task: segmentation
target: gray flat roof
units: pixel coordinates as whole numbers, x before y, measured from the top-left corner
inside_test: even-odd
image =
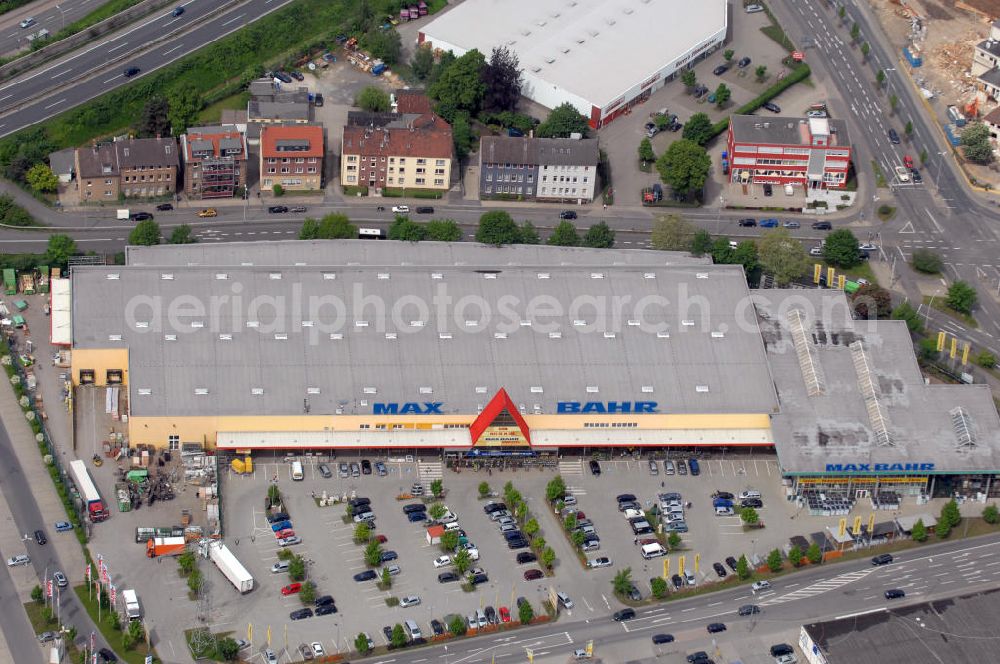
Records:
[[[662,3],[638,0],[467,0],[432,20],[422,31],[437,48],[439,41],[466,51],[476,48],[488,58],[494,47],[505,46],[517,55],[524,73],[567,91],[602,109],[618,97],[691,49],[706,42],[727,27],[727,4],[726,0],[705,0],[667,7]]]
[[[470,243],[421,242],[418,246],[406,242],[365,240],[284,240],[264,242],[203,243],[186,245],[131,246],[126,247],[127,264],[135,266],[197,266],[321,266],[344,265],[393,266],[416,265],[441,266],[502,266],[531,265],[536,266],[591,265],[600,266],[633,265],[665,266],[672,265],[711,265],[711,258],[695,258],[684,252],[666,252],[651,250],[614,250],[538,245],[514,245],[499,247]]]
[[[917,364],[907,326],[901,321],[852,321],[846,298],[839,290],[755,290],[753,296],[770,367],[778,393],[780,412],[771,419],[780,466],[785,474],[812,474],[826,472],[826,464],[872,464],[867,468],[853,469],[865,475],[875,464],[934,464],[933,469],[915,474],[995,471],[1000,468],[1000,419],[988,385],[925,384]],[[876,396],[877,412],[883,416],[891,445],[879,440],[869,401],[864,398],[855,362],[860,358],[849,346],[860,340]],[[806,313],[803,328],[809,354],[805,365],[813,364],[823,393],[809,395],[806,375],[800,363],[788,314],[794,308]],[[952,418],[959,407],[975,444],[962,446]],[[900,468],[885,468],[885,473],[898,474]]]
[[[811,146],[810,118],[797,117],[780,117],[749,115],[732,115],[731,119],[735,142],[746,143]],[[842,119],[820,118],[817,126],[828,128],[830,137],[828,147],[850,147],[851,143],[847,122]]]
[[[75,348],[130,348],[130,404],[134,415],[200,415],[299,414],[307,397],[313,413],[369,414],[375,402],[442,402],[441,413],[475,414],[501,386],[530,412],[554,413],[559,401],[655,401],[662,413],[771,413],[777,402],[757,327],[742,320],[749,292],[740,266],[679,265],[514,267],[473,263],[474,255],[495,250],[469,245],[442,245],[454,253],[467,250],[469,267],[370,266],[314,267],[84,267],[73,269],[73,335]],[[401,250],[422,253],[431,247],[394,243]],[[194,313],[168,320],[171,307]],[[632,252],[604,250],[606,256],[624,257]]]
[[[912,605],[905,605],[862,615],[803,625],[803,629],[823,652],[826,661],[842,664],[939,664],[943,662],[966,663],[996,661],[996,636],[1000,629],[1000,590],[988,591]]]

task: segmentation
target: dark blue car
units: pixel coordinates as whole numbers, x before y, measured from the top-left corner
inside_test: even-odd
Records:
[[[691,475],[696,476],[700,475],[700,469],[698,461],[695,459],[689,459],[689,466]]]
[[[759,225],[762,228],[774,228],[779,226],[779,221],[775,218],[768,218],[760,220]]]
[[[417,522],[423,522],[427,520],[426,512],[412,512],[407,514],[408,519],[410,523]]]

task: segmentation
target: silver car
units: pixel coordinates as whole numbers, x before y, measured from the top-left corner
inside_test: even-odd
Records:
[[[345,462],[341,462],[338,467],[338,474],[340,478],[348,478],[350,475],[350,470],[348,464]]]
[[[675,475],[675,467],[673,461],[669,460],[664,460],[664,470],[666,475]]]
[[[351,475],[354,479],[360,477],[360,464],[352,462],[350,465]]]

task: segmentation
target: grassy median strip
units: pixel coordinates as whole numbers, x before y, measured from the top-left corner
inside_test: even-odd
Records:
[[[134,641],[132,636],[125,636],[130,630],[124,631],[117,612],[110,610],[110,600],[106,589],[102,588],[101,593],[102,607],[100,611],[100,621],[98,617],[98,596],[96,591],[88,591],[88,584],[83,584],[73,588],[92,621],[97,625],[103,637],[119,657],[128,664],[144,664],[146,655],[154,655],[154,662],[160,661],[154,650],[147,647],[146,643],[142,640]],[[124,648],[126,642],[132,647]]]

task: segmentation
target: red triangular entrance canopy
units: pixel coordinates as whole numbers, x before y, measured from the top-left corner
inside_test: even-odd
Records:
[[[487,428],[494,424],[497,419],[504,415],[512,419],[530,445],[530,431],[526,422],[504,388],[501,388],[494,396],[470,426],[470,435],[474,446]]]

